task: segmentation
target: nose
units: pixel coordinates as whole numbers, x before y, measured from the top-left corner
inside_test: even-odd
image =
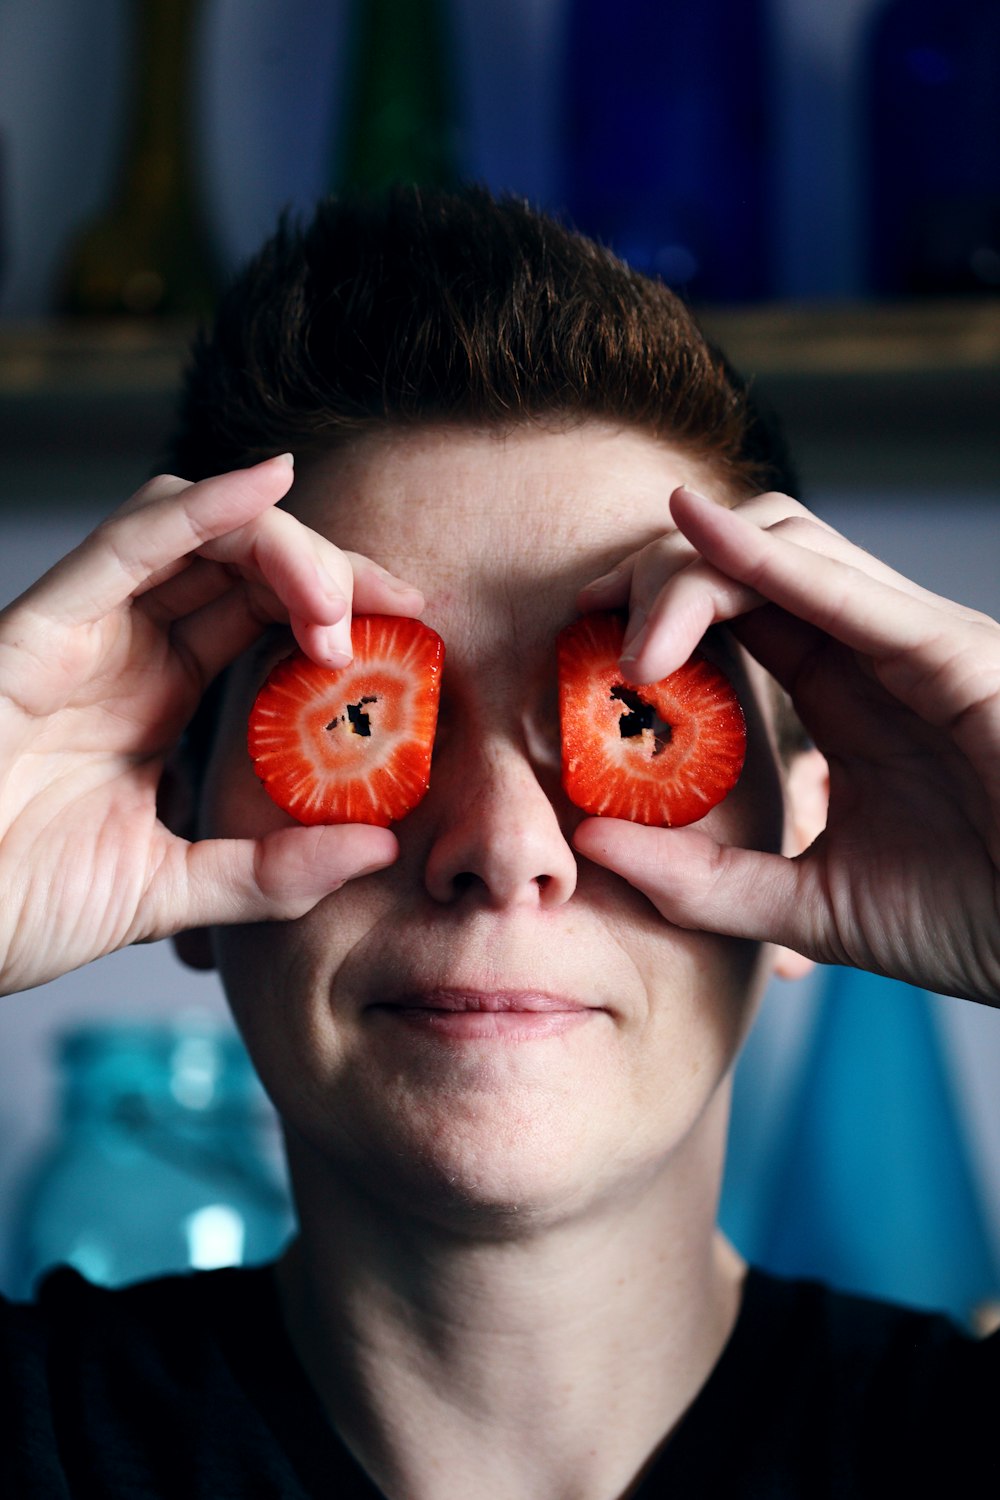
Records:
[[[492,909],[523,908],[552,909],[568,901],[576,888],[577,860],[560,824],[559,812],[535,773],[527,756],[513,743],[496,743],[453,758],[442,776],[434,775],[428,801],[434,803],[434,826],[425,866],[425,886],[434,900],[447,904],[463,899],[477,900]]]

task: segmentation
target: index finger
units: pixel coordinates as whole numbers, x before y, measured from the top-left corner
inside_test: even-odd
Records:
[[[290,487],[294,474],[291,455],[280,455],[243,470],[234,471],[194,483],[172,476],[161,476],[144,486],[18,600],[57,623],[69,626],[94,624],[143,589],[148,581],[209,542],[241,526],[282,499]]]

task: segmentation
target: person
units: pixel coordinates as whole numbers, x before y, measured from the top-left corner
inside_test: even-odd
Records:
[[[109,1292],[57,1270],[32,1305],[2,1310],[3,1493],[20,1496],[572,1497],[967,1493],[1000,1477],[991,1425],[1000,1372],[1000,1341],[970,1339],[943,1320],[749,1270],[715,1226],[732,1066],[766,980],[817,961],[858,966],[977,1002],[1000,998],[1000,626],[897,575],[793,500],[780,445],[740,382],[671,292],[515,200],[398,190],[377,201],[325,202],[305,230],[286,223],[231,287],[192,358],[169,475],[155,478],[1,616],[0,974],[5,991],[22,990],[127,944],[173,936],[188,962],[218,969],[241,1032],[282,1121],[299,1227],[277,1266],[205,1272]],[[293,643],[326,667],[350,661],[353,614],[421,615],[447,643],[440,718],[427,797],[395,827],[296,825],[269,800],[246,753],[246,718],[260,681]],[[622,675],[644,685],[676,669],[700,643],[734,681],[748,720],[747,764],[735,791],[698,824],[672,830],[583,815],[560,787],[554,637],[579,611],[627,610]]]

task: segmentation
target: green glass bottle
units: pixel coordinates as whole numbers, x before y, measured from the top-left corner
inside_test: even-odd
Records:
[[[336,188],[377,191],[396,183],[448,187],[457,181],[453,76],[449,55],[449,39],[441,5],[435,0],[357,0],[354,7],[343,146],[334,173]]]
[[[58,1130],[25,1182],[11,1249],[16,1295],[29,1296],[40,1274],[58,1263],[69,1264],[95,1282],[108,1286],[173,1271],[262,1262],[279,1253],[292,1228],[292,1214],[286,1189],[262,1151],[262,1127],[268,1117],[262,1091],[242,1043],[234,1033],[194,1014],[169,1023],[88,1023],[65,1034],[60,1045],[62,1109]]]
[[[203,219],[194,180],[194,156],[191,129],[193,51],[198,17],[198,0],[129,0],[135,33],[133,94],[128,134],[119,180],[109,209],[87,228],[71,251],[58,300],[60,312],[108,316],[179,316],[204,313],[211,308],[218,281],[218,271]]]

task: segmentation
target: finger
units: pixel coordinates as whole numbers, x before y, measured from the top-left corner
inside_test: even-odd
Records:
[[[236,581],[221,565],[212,564],[225,581],[224,591],[173,623],[170,636],[175,648],[186,655],[203,687],[252,644],[269,625],[287,620],[298,646],[319,665],[339,670],[354,658],[350,642],[350,619],[342,619],[332,625],[292,612],[270,587],[247,580]],[[355,601],[365,613],[417,614],[423,606],[423,595],[359,554],[341,554],[351,567],[358,566],[361,580]],[[180,589],[181,579],[171,581],[169,589]],[[344,647],[344,625],[348,630],[348,651]]]
[[[622,669],[634,682],[653,682],[667,675],[689,657],[711,624],[743,614],[760,604],[760,595],[702,561],[692,543],[678,530],[671,530],[627,557],[616,569],[587,585],[578,598],[581,610],[628,606],[628,621],[621,660]],[[835,533],[792,497],[774,491],[741,500],[735,508],[759,526],[798,525],[814,528],[817,533]]]
[[[926,635],[929,608],[954,615],[957,619],[978,622],[985,618],[905,580],[841,537],[837,547],[814,548],[784,535],[780,527],[763,530],[689,490],[680,489],[671,498],[675,518],[701,554],[724,573],[754,589],[762,596],[855,649],[879,655],[912,648]]]
[[[993,794],[1000,788],[995,749],[1000,732],[1000,625],[985,616],[923,591],[909,592],[870,574],[863,562],[849,563],[806,549],[772,532],[763,532],[694,495],[674,496],[679,522],[695,544],[724,571],[731,570],[784,610],[856,652],[859,663],[893,697],[929,725],[949,733]],[[784,674],[785,684],[809,725],[817,709],[804,702],[797,680]]]
[[[340,646],[339,629],[286,613],[274,596],[265,588],[246,586],[231,588],[218,599],[176,622],[170,630],[173,648],[186,660],[202,690],[225,668],[254,644],[270,624],[287,623],[298,646],[317,664],[337,670],[349,662]]]
[[[345,552],[353,573],[354,611],[360,613],[380,613],[411,616],[419,614],[424,607],[425,599],[421,591],[363,554],[352,552]]]
[[[419,591],[359,554],[344,552],[287,511],[271,509],[245,525],[216,539],[202,549],[202,556],[237,588],[245,581],[246,618],[263,621],[288,618],[301,647],[322,665],[342,668],[352,660],[351,619],[353,606],[368,612],[417,613],[425,603]],[[179,603],[203,581],[170,580],[161,591],[168,605]]]
[[[20,601],[62,625],[94,624],[146,586],[148,581],[221,534],[231,531],[275,504],[288,491],[293,475],[290,458],[281,456],[251,467],[192,484],[166,475],[144,487],[26,593]]]
[[[855,651],[871,658],[880,681],[893,695],[933,725],[952,727],[987,703],[1000,675],[1000,628],[986,617],[922,590],[903,589],[870,572],[871,558],[854,548],[849,562],[794,543],[775,530],[762,531],[692,492],[678,491],[672,499],[677,520],[694,544],[719,569],[744,582],[790,613]]]
[[[161,623],[168,623],[198,611],[238,585],[239,581],[230,567],[202,556],[180,560],[172,574],[143,596],[143,605],[150,617]],[[419,614],[425,603],[422,593],[361,554],[346,552],[340,555],[346,559],[353,575],[354,605],[360,613]],[[288,611],[276,610],[273,618],[284,618]]]
[[[651,584],[650,600],[670,576],[697,558],[697,551],[678,529],[671,527],[651,542],[629,554],[609,572],[585,585],[577,598],[580,612],[618,608],[635,602],[636,593],[648,592]],[[792,516],[807,518],[819,528],[832,529],[794,498],[779,492],[766,492],[734,503],[733,507],[763,527]],[[641,569],[644,582],[637,587],[635,578]]]
[[[164,625],[194,613],[232,589],[235,582],[231,571],[223,565],[197,556],[181,559],[169,570],[165,570],[140,596],[141,606],[152,620]]]
[[[351,621],[352,611],[394,613],[419,612],[425,602],[421,593],[360,554],[342,551],[327,538],[305,526],[289,512],[272,509],[238,532],[229,533],[204,549],[207,556],[227,564],[251,580],[263,582],[281,602],[290,617],[330,627],[323,637],[323,664],[345,666],[352,660]]]
[[[688,659],[709,627],[746,617],[735,633],[784,686],[790,686],[801,663],[823,637],[820,632],[784,611],[763,607],[762,595],[701,560],[674,574],[661,588],[648,612],[641,604],[633,609],[621,659],[622,670],[635,683],[659,681]],[[865,574],[918,599],[934,602],[936,598],[801,509],[799,514],[783,517],[764,529],[817,553],[853,566],[863,559]],[[633,591],[639,587],[639,568],[633,575]]]
[[[630,618],[621,660],[623,670],[635,683],[658,681],[687,661],[709,627],[756,611],[763,603],[760,593],[699,557],[692,547],[693,563],[658,574],[639,559],[633,572]],[[771,533],[777,534],[811,550],[853,562],[859,550],[787,495],[767,494],[737,507],[742,518]],[[871,576],[905,585],[909,582],[866,553]],[[913,593],[921,592],[916,585],[909,585]]]
[[[283,610],[288,617],[314,621],[328,627],[326,665],[345,666],[351,661],[350,616],[353,593],[353,573],[346,555],[287,511],[271,509],[242,527],[215,539],[202,550],[202,555],[227,567],[235,579],[241,579],[251,586],[263,585],[273,598],[276,618]]]
[[[715,623],[731,620],[758,607],[761,602],[760,594],[704,563],[693,563],[672,578],[660,589],[648,611],[641,605],[631,612],[620,661],[623,672],[630,681],[640,684],[660,681],[688,659],[708,629]]]
[[[235,586],[230,578],[228,589],[216,599],[174,622],[170,630],[171,645],[191,668],[202,692],[220,672],[253,646],[267,626],[287,620],[287,615],[270,591],[261,586],[242,584]],[[323,649],[323,642],[314,636],[312,656],[322,664],[333,666],[342,664],[342,658],[334,647],[335,661],[330,661],[315,652]],[[313,630],[320,632],[329,627],[313,626]]]
[[[632,575],[638,553],[632,553],[608,573],[591,581],[581,589],[577,597],[577,608],[582,613],[600,610],[611,610],[625,607],[630,599]]]
[[[210,839],[189,844],[177,839],[173,861],[165,870],[158,890],[154,888],[147,929],[137,936],[157,939],[189,928],[300,918],[319,902],[349,881],[391,865],[398,855],[398,842],[390,830],[360,825],[282,828],[259,840]]]
[[[646,609],[664,581],[697,558],[696,550],[676,528],[672,527],[648,543],[629,554],[610,572],[588,583],[579,593],[577,603],[581,612],[629,607],[630,612],[641,606]]]
[[[812,877],[805,862],[719,844],[700,829],[663,830],[612,819],[590,819],[580,823],[574,835],[574,845],[581,854],[624,878],[651,901],[664,918],[679,927],[780,945],[819,961],[844,961],[832,954],[821,923],[815,921],[816,904],[811,898]]]
[[[816,629],[781,611],[782,631],[773,632],[774,609],[766,606],[760,593],[725,574],[701,559],[672,575],[660,589],[648,611],[641,604],[632,612],[620,664],[629,679],[639,684],[661,680],[688,659],[712,625],[748,618],[736,633],[784,685],[820,637]],[[788,517],[766,529],[826,555],[853,562],[854,546],[827,527]],[[771,635],[777,655],[767,661],[750,643],[764,638],[756,623],[758,615],[773,622]],[[872,557],[870,576],[905,585],[907,581]],[[915,585],[910,586],[914,596],[926,593]]]
[[[786,692],[799,691],[803,685],[803,667],[811,661],[819,661],[823,645],[830,643],[824,633],[777,606],[765,603],[758,608],[729,622],[731,634]],[[807,727],[812,727],[807,720],[808,703],[797,698],[796,707]],[[865,659],[851,657],[860,670],[871,677],[871,670]]]

